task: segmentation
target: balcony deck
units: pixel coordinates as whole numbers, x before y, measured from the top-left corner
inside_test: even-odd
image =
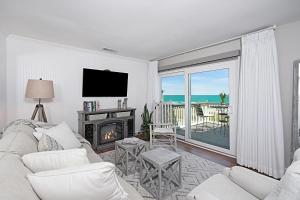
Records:
[[[189,137],[194,140],[216,146],[227,149],[229,149],[230,145],[229,128],[229,117],[228,119],[228,123],[224,123],[220,122],[220,110],[226,108],[228,113],[228,105],[219,104],[215,103],[193,103],[191,107],[191,131]],[[185,115],[184,109],[185,109],[183,104],[172,104],[174,121],[178,127],[177,130],[177,134],[183,136],[185,135]],[[206,121],[197,114],[195,107],[195,105],[199,105],[202,107],[204,115],[207,116]]]

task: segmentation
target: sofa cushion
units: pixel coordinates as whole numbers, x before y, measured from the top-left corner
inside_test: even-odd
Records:
[[[230,171],[228,176],[232,181],[245,190],[255,196],[259,199],[264,199],[272,190],[278,186],[279,182],[278,180],[271,178],[253,171],[243,167],[237,166],[233,167],[232,167]]]
[[[58,125],[49,129],[37,128],[36,129],[37,132],[40,132],[45,134],[53,138],[60,144],[61,144],[64,149],[68,149],[77,148],[81,147],[81,144],[79,140],[78,140],[73,132],[68,125],[64,122],[63,122]]]
[[[279,186],[270,193],[265,199],[266,200],[299,200],[300,194],[300,161],[295,161],[289,166],[281,180]]]
[[[300,159],[300,148],[298,148],[294,153],[293,161],[296,162],[294,161],[299,161]]]
[[[120,185],[118,181],[117,177],[115,173],[115,167],[113,164],[106,162],[102,162],[100,163],[96,163],[61,169],[41,172],[34,174],[29,174],[28,178],[34,189],[41,199],[46,200],[89,200],[118,200],[127,199],[127,194]]]
[[[8,153],[0,153],[0,199],[3,200],[39,200],[32,188],[26,177],[26,175],[31,173],[30,170],[25,167],[24,166],[22,162],[20,157],[17,155],[12,154]]]
[[[192,190],[186,197],[190,200],[194,200],[198,198],[199,200],[199,194],[203,193],[204,190],[206,193],[210,193],[211,198],[213,197],[217,199],[224,200],[258,200],[258,198],[257,198],[246,191],[234,183],[227,177],[221,174],[216,174],[208,179],[204,182]]]
[[[75,166],[87,164],[89,163],[89,161],[87,157],[86,149],[82,148],[80,149],[73,149],[67,150],[53,151],[37,152],[29,154],[23,155],[22,159],[24,163],[31,171],[36,172],[51,170],[60,169],[62,168]]]
[[[36,152],[38,151],[37,147],[38,141],[33,137],[32,132],[28,135],[25,131],[19,130],[15,131],[11,131],[5,135],[4,136],[0,141],[0,151],[3,152],[7,152],[15,154],[22,156],[26,154]]]

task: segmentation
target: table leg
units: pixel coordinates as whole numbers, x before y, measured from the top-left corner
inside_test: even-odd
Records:
[[[158,184],[159,184],[158,189],[158,200],[161,200],[162,196],[162,171],[160,167],[159,166],[158,173],[158,179],[159,177]]]

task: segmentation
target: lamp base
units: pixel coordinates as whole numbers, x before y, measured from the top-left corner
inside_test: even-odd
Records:
[[[44,108],[42,104],[37,104],[32,115],[31,120],[34,120],[36,116],[37,112],[38,114],[38,121],[45,122],[47,122],[47,118],[45,113]]]

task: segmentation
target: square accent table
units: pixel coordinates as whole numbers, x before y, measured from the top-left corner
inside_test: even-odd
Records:
[[[158,200],[159,200],[175,191],[181,187],[181,179],[182,157],[178,153],[162,148],[158,148],[141,154],[140,180],[141,186],[154,196]]]
[[[115,142],[115,165],[127,176],[129,172],[134,172],[137,166],[137,162],[139,162],[139,157],[141,153],[146,151],[146,142],[137,138],[135,138],[136,142],[131,144],[132,143],[125,143],[124,140],[119,140]]]

